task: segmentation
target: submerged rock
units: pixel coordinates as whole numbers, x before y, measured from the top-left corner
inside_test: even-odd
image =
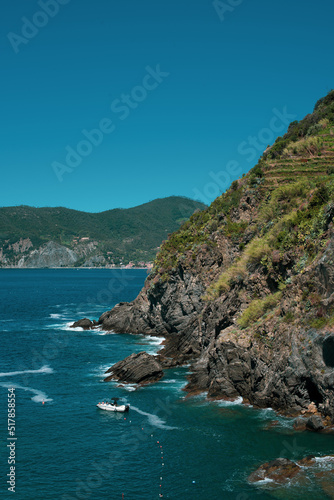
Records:
[[[114,379],[129,383],[144,384],[155,382],[163,377],[163,372],[161,364],[156,359],[156,357],[145,352],[141,352],[129,356],[123,360],[118,362],[106,371],[111,374],[105,378],[104,381],[109,381]]]
[[[288,459],[284,458],[278,458],[278,459],[268,462],[262,465],[247,478],[251,482],[256,482],[261,481],[265,479],[270,479],[276,482],[281,484],[291,479],[301,472],[301,467]]]
[[[304,467],[309,467],[315,464],[316,463],[315,456],[313,455],[309,455],[298,461],[297,464]]]
[[[294,421],[293,428],[297,431],[305,431],[306,429],[306,420],[300,417]]]

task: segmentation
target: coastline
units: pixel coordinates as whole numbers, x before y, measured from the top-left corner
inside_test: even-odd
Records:
[[[0,269],[20,269],[24,270],[29,269],[38,269],[42,270],[55,269],[59,270],[60,269],[70,269],[74,270],[85,269],[93,269],[116,270],[147,270],[149,271],[153,268],[147,267],[131,267],[131,268],[124,266],[117,266],[113,267],[105,266],[99,266],[87,267],[81,266],[77,267],[67,266],[62,266],[58,267],[54,266],[50,267],[29,267],[7,266],[1,266]]]

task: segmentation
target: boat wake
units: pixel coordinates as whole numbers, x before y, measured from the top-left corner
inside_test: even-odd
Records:
[[[174,430],[178,428],[176,427],[172,427],[164,424],[166,422],[156,415],[145,412],[136,407],[131,405],[130,409],[135,411],[141,415],[146,416],[148,419],[149,424],[155,427],[165,430]]]
[[[47,365],[45,365],[40,368],[41,369],[35,370],[28,370],[20,371],[8,372],[4,372],[0,373],[0,377],[14,376],[28,374],[34,374],[45,373],[50,374],[54,372],[52,368],[51,368]]]
[[[13,388],[31,392],[35,394],[36,395],[31,398],[33,401],[37,403],[44,402],[49,402],[53,400],[52,398],[48,398],[46,394],[43,392],[34,388],[26,387],[14,383],[2,382],[1,381],[0,386],[8,388]]]

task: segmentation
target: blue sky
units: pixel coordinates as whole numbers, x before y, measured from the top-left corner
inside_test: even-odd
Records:
[[[210,0],[171,0],[167,2],[128,0],[3,0],[0,20],[1,80],[1,143],[0,154],[2,187],[0,205],[61,206],[95,212],[118,207],[131,207],[159,197],[182,195],[210,202],[234,180],[252,167],[266,146],[285,131],[290,119],[300,119],[313,110],[314,103],[334,87],[334,68],[332,62],[334,6],[332,0],[313,1],[303,0],[228,0],[214,3]]]

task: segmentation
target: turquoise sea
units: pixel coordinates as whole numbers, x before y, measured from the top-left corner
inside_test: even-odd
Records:
[[[77,499],[110,500],[149,500],[164,498],[177,500],[260,499],[331,499],[322,478],[313,474],[334,467],[328,460],[318,460],[315,469],[305,475],[302,481],[278,488],[267,482],[257,487],[248,484],[247,477],[261,463],[281,456],[296,460],[310,454],[320,456],[334,453],[334,436],[294,432],[291,420],[279,416],[270,409],[260,410],[241,405],[241,399],[233,403],[206,401],[205,394],[189,398],[183,390],[189,367],[169,369],[159,383],[137,389],[103,382],[104,372],[113,364],[133,352],[146,351],[156,353],[162,339],[133,335],[106,334],[102,331],[88,332],[70,329],[68,324],[82,317],[95,318],[118,302],[133,300],[144,284],[146,270],[64,269],[40,270],[4,270],[0,271],[0,316],[1,338],[0,395],[0,498],[20,500]],[[96,408],[96,404],[115,395],[132,406],[128,414],[107,413]],[[15,441],[9,439],[7,398],[10,387],[15,389]],[[15,442],[15,494],[7,490],[10,449],[6,444]]]

